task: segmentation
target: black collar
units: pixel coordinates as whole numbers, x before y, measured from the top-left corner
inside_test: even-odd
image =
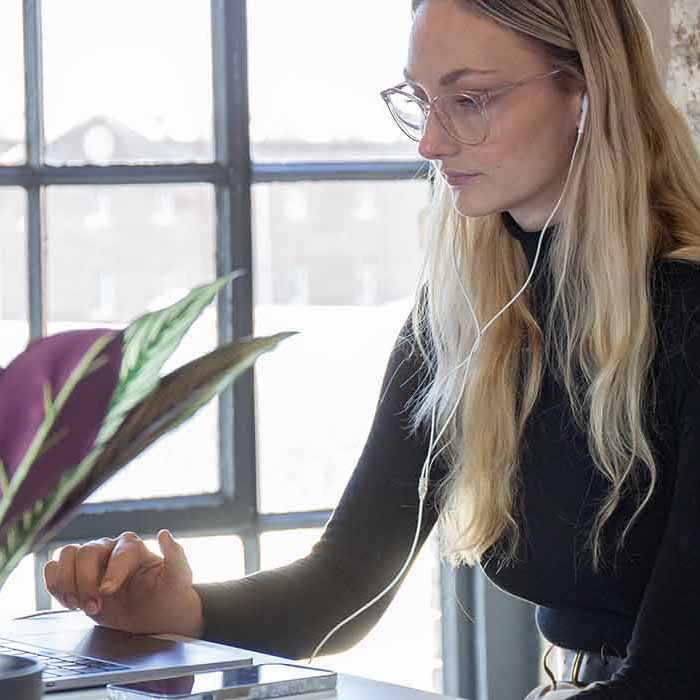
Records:
[[[511,215],[508,211],[502,211],[502,217],[503,223],[508,231],[515,239],[519,240],[525,253],[527,259],[530,266],[533,264],[540,238],[541,230],[531,231],[527,231],[522,228]],[[552,235],[558,228],[558,224],[552,224],[545,229],[543,236],[542,248],[540,254],[540,258],[538,262],[539,267],[551,241]]]

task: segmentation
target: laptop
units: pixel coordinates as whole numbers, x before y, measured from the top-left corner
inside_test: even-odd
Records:
[[[252,663],[252,658],[248,652],[233,647],[172,635],[135,635],[97,625],[80,610],[41,613],[37,616],[0,621],[0,653],[34,658],[44,664],[43,685],[46,693],[122,682],[131,682],[187,674],[194,671],[214,671]]]

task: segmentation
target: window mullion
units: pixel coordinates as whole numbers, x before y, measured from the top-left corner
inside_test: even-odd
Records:
[[[26,115],[25,134],[27,157],[27,164],[34,174],[42,164],[44,148],[42,63],[41,34],[41,0],[24,0],[23,7],[24,52],[25,72],[25,109]],[[28,188],[27,219],[27,245],[30,336],[35,339],[44,335],[46,330],[45,307],[45,261],[43,233],[44,229],[42,195],[38,180],[34,175]]]
[[[261,561],[260,532],[255,528],[251,528],[244,533],[241,537],[244,549],[244,562],[246,575],[257,572],[261,567]]]
[[[39,186],[33,185],[27,190],[27,243],[29,314],[30,338],[34,340],[46,335],[45,288],[45,252],[43,210],[43,196]]]
[[[217,225],[217,274],[224,274],[241,267],[249,272],[246,276],[238,279],[219,296],[219,337],[221,342],[253,334],[253,292],[251,206],[250,199],[251,177],[248,100],[246,2],[229,3],[224,0],[212,0],[212,53],[213,59],[215,160],[228,174],[227,184],[218,186],[216,191]],[[252,525],[257,515],[257,493],[253,369],[243,374],[220,399],[221,479],[223,493],[232,496],[235,487],[234,500],[247,508]]]
[[[328,510],[322,510],[318,511],[302,511],[282,513],[267,513],[259,514],[258,518],[259,530],[265,532],[284,530],[292,530],[310,528],[321,528],[325,526],[331,516],[332,511]]]
[[[407,161],[385,162],[363,161],[343,162],[332,162],[260,163],[254,163],[252,167],[252,178],[255,183],[314,182],[343,181],[341,182],[386,181],[392,182],[408,180],[429,179],[431,175],[429,165],[424,161]]]
[[[25,79],[26,136],[27,160],[29,167],[38,167],[43,163],[44,141],[43,118],[43,92],[42,71],[41,0],[24,0],[23,10],[24,14],[24,45]]]
[[[465,567],[453,568],[451,564],[443,561],[441,565],[442,615],[443,683],[443,689],[446,694],[483,700],[484,684],[479,682],[487,676],[483,657],[478,652],[483,641],[480,627],[466,617],[465,612],[472,617],[481,616],[482,610],[477,605],[478,601],[474,589],[474,569]]]

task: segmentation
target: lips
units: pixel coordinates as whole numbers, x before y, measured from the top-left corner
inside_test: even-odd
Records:
[[[466,173],[458,173],[454,171],[443,171],[444,176],[449,185],[453,186],[457,186],[465,184],[473,179],[479,175],[479,173],[470,174]]]

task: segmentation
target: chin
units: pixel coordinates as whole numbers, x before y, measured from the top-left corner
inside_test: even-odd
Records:
[[[474,196],[471,192],[467,193],[462,189],[456,189],[451,191],[454,209],[463,217],[479,217],[484,216],[502,211],[505,208],[499,204],[485,202],[483,196]]]

